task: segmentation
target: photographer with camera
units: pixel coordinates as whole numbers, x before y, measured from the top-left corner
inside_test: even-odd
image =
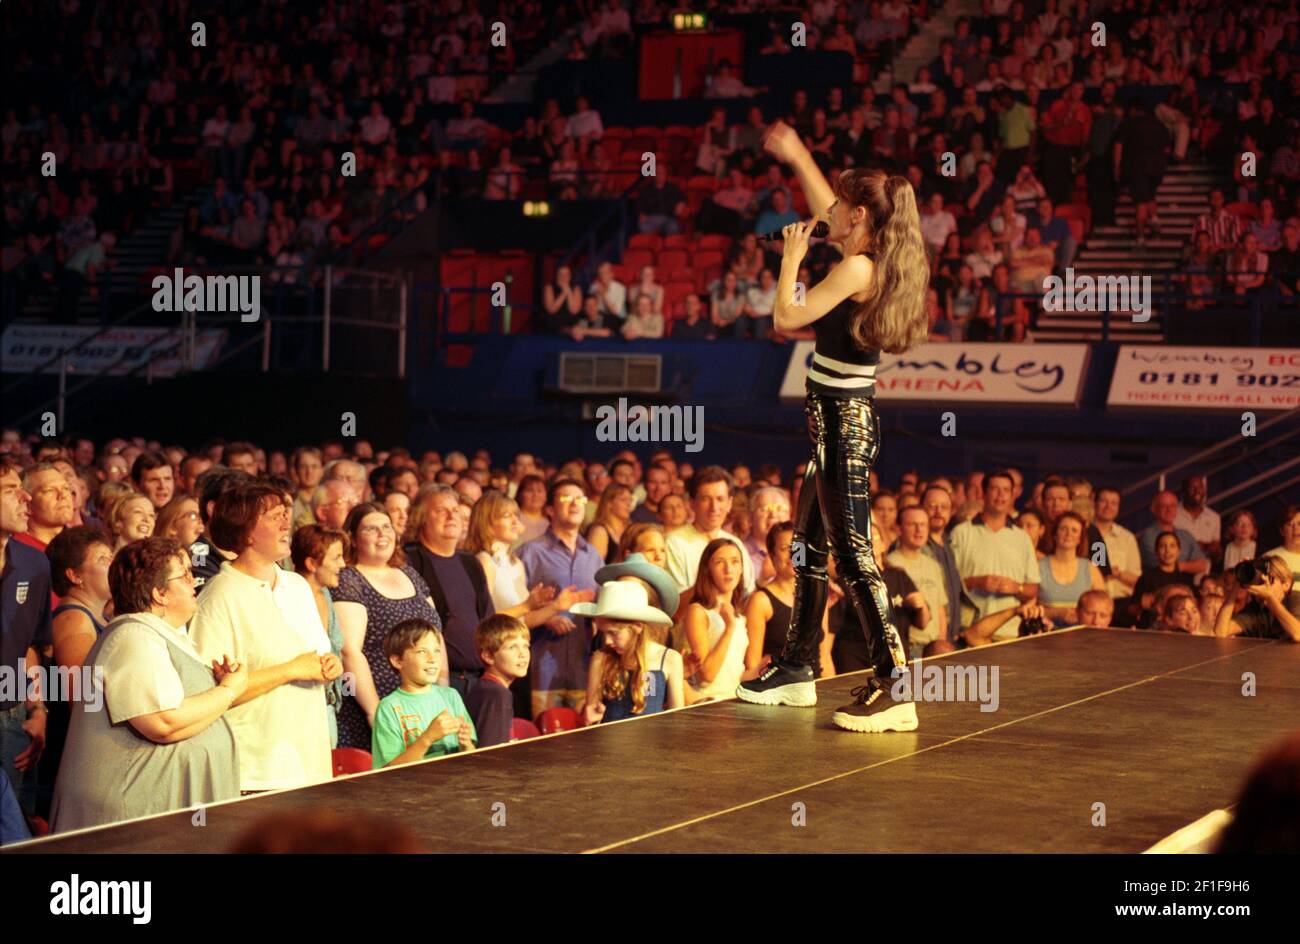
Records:
[[[990,644],[996,641],[995,636],[1001,628],[1014,618],[1018,620],[1018,635],[1022,637],[1050,631],[1056,627],[1046,614],[1046,609],[1035,600],[983,616],[963,632],[962,639],[965,648],[977,647]]]
[[[1246,637],[1288,639],[1300,643],[1300,592],[1293,590],[1294,579],[1290,568],[1280,556],[1268,555],[1261,558],[1240,563],[1234,570],[1238,588],[1231,599],[1220,609],[1215,625],[1215,635],[1221,637],[1241,635]]]

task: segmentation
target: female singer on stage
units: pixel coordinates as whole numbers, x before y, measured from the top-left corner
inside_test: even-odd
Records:
[[[783,228],[784,254],[773,314],[777,331],[791,331],[812,325],[816,348],[807,379],[806,412],[813,446],[798,504],[792,552],[797,574],[790,626],[781,656],[757,679],[739,685],[737,698],[757,704],[811,706],[816,704],[815,676],[828,583],[828,552],[835,556],[838,574],[860,622],[875,669],[875,678],[853,691],[856,701],[839,709],[832,718],[836,726],[855,731],[913,730],[918,726],[914,703],[892,697],[893,669],[905,669],[906,649],[897,629],[885,583],[875,561],[871,544],[869,474],[880,447],[879,426],[874,407],[874,374],[881,350],[902,354],[929,336],[924,300],[930,272],[919,223],[916,197],[907,179],[877,170],[848,169],[831,188],[794,130],[778,121],[764,134],[764,149],[794,168],[814,215],[812,220]],[[815,224],[827,220],[829,242],[844,256],[820,283],[795,296],[797,274]]]

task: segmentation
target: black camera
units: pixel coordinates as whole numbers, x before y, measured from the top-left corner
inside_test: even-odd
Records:
[[[1030,636],[1040,634],[1049,631],[1050,625],[1047,621],[1040,617],[1024,618],[1020,622],[1019,633],[1020,637]]]
[[[1234,576],[1238,585],[1242,587],[1266,583],[1269,578],[1270,570],[1269,561],[1258,559],[1253,559],[1240,562],[1233,569]]]

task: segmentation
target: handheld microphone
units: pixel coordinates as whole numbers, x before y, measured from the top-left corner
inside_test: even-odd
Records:
[[[814,237],[823,238],[827,236],[829,232],[829,227],[827,222],[823,220],[818,222],[813,228],[810,235]],[[761,234],[756,237],[761,241],[770,242],[782,241],[784,237],[782,230],[776,230],[765,234]]]

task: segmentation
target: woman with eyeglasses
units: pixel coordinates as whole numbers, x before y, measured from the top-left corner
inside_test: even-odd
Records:
[[[413,618],[431,621],[441,632],[442,626],[427,583],[409,563],[388,513],[379,503],[369,502],[356,506],[349,514],[343,528],[351,540],[344,557],[348,566],[339,573],[338,587],[333,592],[334,604],[343,638],[343,667],[354,679],[353,696],[345,698],[338,712],[338,746],[370,750],[374,714],[380,700],[398,687],[401,677],[384,653],[384,642],[389,631],[399,623]],[[410,526],[418,531],[423,522],[422,502],[418,502]],[[448,684],[446,664],[438,684]],[[456,514],[454,500],[447,510]]]
[[[203,531],[203,525],[199,512],[198,500],[183,494],[172,499],[158,511],[153,532],[159,536],[174,537],[187,548],[200,538]]]
[[[53,831],[67,831],[233,799],[239,796],[239,768],[234,736],[225,714],[248,687],[248,669],[224,655],[220,661],[204,661],[183,629],[197,607],[188,554],[174,538],[146,537],[120,550],[109,569],[108,582],[117,616],[85,655],[86,684],[73,708],[71,724],[55,790],[51,816]]]

